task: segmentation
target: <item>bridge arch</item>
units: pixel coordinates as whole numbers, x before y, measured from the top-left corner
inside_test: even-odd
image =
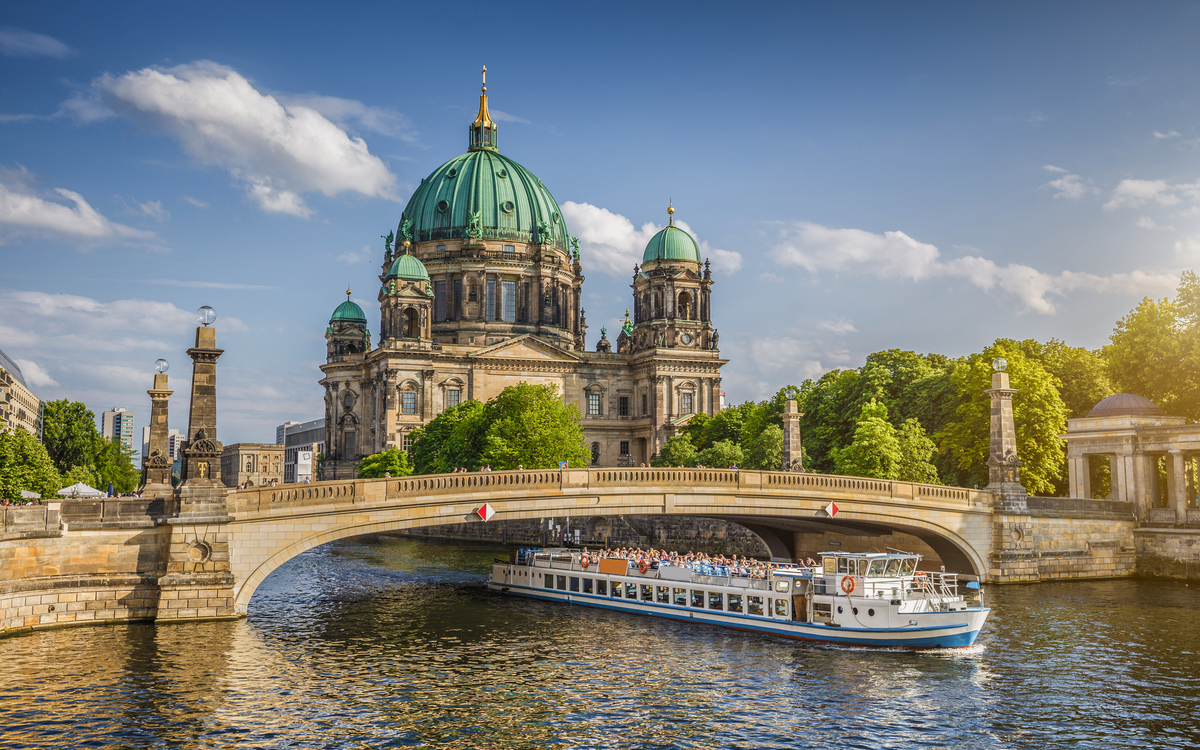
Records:
[[[322,483],[294,489],[256,488],[231,494],[230,546],[236,611],[243,615],[257,587],[279,566],[307,550],[348,537],[481,520],[474,511],[486,501],[496,510],[495,521],[567,516],[576,517],[620,515],[709,517],[738,523],[762,537],[775,557],[792,558],[794,533],[818,530],[860,534],[902,532],[923,540],[940,555],[948,570],[987,577],[987,556],[991,542],[991,502],[988,493],[905,483],[810,475],[807,485],[783,486],[767,472],[624,470],[593,470],[510,472]],[[833,519],[822,510],[832,498],[840,507]]]

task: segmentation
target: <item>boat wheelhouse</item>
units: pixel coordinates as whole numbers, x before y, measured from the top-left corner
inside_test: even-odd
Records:
[[[693,622],[798,639],[861,646],[918,648],[922,649],[972,646],[990,610],[984,607],[978,582],[971,580],[961,587],[958,574],[918,570],[921,555],[900,552],[878,553],[825,553],[818,567],[772,567],[760,578],[731,575],[729,569],[705,567],[700,570],[660,563],[638,565],[621,558],[594,558],[578,550],[562,549],[516,549],[509,563],[495,563],[487,586],[494,592]]]

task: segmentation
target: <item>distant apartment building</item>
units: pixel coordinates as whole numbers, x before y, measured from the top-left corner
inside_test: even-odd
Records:
[[[287,431],[291,428],[300,425],[301,423],[294,421],[290,421],[276,427],[276,445],[285,445]]]
[[[183,439],[183,435],[179,430],[173,429],[168,430],[168,456],[176,465],[175,472],[178,473],[178,466],[180,455],[178,449]],[[143,462],[148,458],[149,450],[150,426],[145,426],[142,431],[142,446],[141,455]]]
[[[123,407],[114,407],[113,409],[103,412],[101,433],[106,440],[118,439],[129,456],[136,456],[138,452],[135,446],[134,413]]]
[[[21,369],[0,349],[0,430],[14,430],[19,428],[41,438],[41,401],[28,388]]]
[[[224,446],[221,458],[221,480],[226,487],[251,486],[261,486],[283,482],[283,469],[284,447],[277,444],[260,444],[238,443]]]
[[[318,481],[317,468],[318,457],[325,452],[325,419],[318,420],[286,426],[285,434],[284,483],[302,483],[308,481]]]

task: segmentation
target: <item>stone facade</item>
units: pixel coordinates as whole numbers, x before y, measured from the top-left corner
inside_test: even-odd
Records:
[[[25,384],[24,377],[20,369],[0,350],[0,430],[8,430],[23,429],[34,435],[39,435],[40,401]]]
[[[235,488],[241,486],[262,486],[274,482],[281,485],[284,481],[284,467],[285,445],[237,443],[223,446],[221,458],[221,479],[226,487]]]

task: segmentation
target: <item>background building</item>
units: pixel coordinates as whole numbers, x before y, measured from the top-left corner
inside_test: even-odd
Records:
[[[179,430],[173,429],[168,430],[168,456],[173,462],[177,462],[179,457],[178,448],[184,438],[182,434]],[[142,449],[141,454],[143,461],[149,456],[149,442],[150,426],[144,426],[142,432]]]
[[[284,445],[284,482],[293,483],[317,480],[317,467],[318,459],[325,450],[325,419],[319,419],[303,423],[288,423],[294,425],[286,429],[286,441]]]
[[[486,401],[518,382],[555,385],[566,403],[579,407],[583,434],[595,466],[644,464],[697,413],[716,414],[721,403],[719,339],[711,319],[711,272],[694,238],[671,222],[647,244],[641,264],[633,268],[632,297],[614,346],[603,329],[593,352],[585,351],[586,318],[581,305],[583,270],[578,248],[550,191],[536,176],[498,151],[496,123],[490,119],[486,92],[469,131],[469,151],[446,162],[421,182],[403,211],[395,239],[397,247],[385,246],[378,296],[381,312],[379,339],[373,348],[366,314],[349,297],[336,308],[326,329],[327,361],[322,367],[326,409],[324,479],[352,478],[362,457],[393,447],[408,448],[412,433],[446,409],[466,400]]]
[[[273,482],[283,483],[283,469],[284,447],[277,444],[260,444],[239,443],[223,446],[221,458],[221,480],[227,487],[250,486],[262,486]]]
[[[137,456],[138,452],[135,446],[134,413],[123,407],[114,407],[113,409],[103,412],[101,433],[104,438],[110,440],[114,438],[119,439],[129,457]]]
[[[285,445],[287,431],[291,428],[300,425],[300,422],[290,421],[276,427],[276,445]]]
[[[41,402],[28,388],[20,368],[0,349],[0,430],[23,429],[41,438]]]

